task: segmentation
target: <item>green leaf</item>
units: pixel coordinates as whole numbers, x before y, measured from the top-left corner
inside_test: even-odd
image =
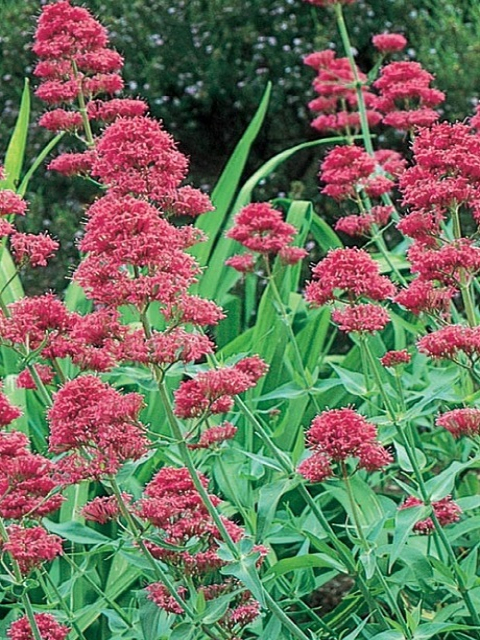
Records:
[[[257,556],[251,555],[240,559],[239,561],[230,563],[221,569],[221,573],[224,575],[232,575],[242,582],[247,589],[251,592],[256,600],[260,603],[262,607],[266,608],[263,587],[256,569]]]
[[[369,640],[405,640],[405,636],[402,632],[395,630],[387,630],[373,636],[371,636]]]
[[[390,555],[389,571],[392,567],[401,554],[402,550],[406,543],[415,523],[427,517],[430,511],[428,507],[424,506],[416,506],[404,509],[398,509],[395,518],[395,525],[394,536],[392,544],[392,551]]]
[[[471,631],[474,627],[471,626],[445,622],[446,623],[437,623],[434,622],[430,623],[421,624],[414,633],[413,640],[426,640],[440,633],[446,633],[450,631]]]
[[[271,574],[278,576],[291,572],[311,568],[328,568],[335,569],[342,574],[346,572],[345,566],[335,558],[333,551],[330,556],[324,553],[308,554],[287,558],[280,560],[270,567],[266,574],[267,576]]]
[[[21,100],[19,112],[13,133],[10,139],[7,149],[4,162],[4,167],[6,179],[0,182],[0,189],[10,189],[15,191],[19,182],[24,161],[30,115],[30,101],[29,80],[25,79],[24,87]]]
[[[43,523],[48,530],[74,543],[89,545],[112,544],[113,540],[91,528],[84,525],[79,522],[74,522],[56,523],[44,518]]]
[[[439,474],[426,482],[426,489],[430,497],[431,501],[437,501],[452,493],[455,483],[457,475],[464,470],[478,464],[480,460],[476,458],[463,463],[455,461]]]
[[[342,248],[343,244],[338,236],[326,222],[319,216],[314,216],[311,229],[313,237],[324,252],[326,252],[331,249]]]
[[[408,472],[414,471],[406,450],[404,446],[398,442],[394,441],[394,445],[396,450],[398,463],[401,469]],[[422,469],[426,467],[427,461],[426,457],[422,451],[418,448],[414,448],[413,453],[417,462],[419,468]]]
[[[365,384],[365,378],[363,374],[348,370],[332,363],[330,366],[338,375],[344,388],[353,395],[365,397],[367,390]]]
[[[195,226],[205,232],[208,237],[206,241],[192,248],[191,252],[199,261],[203,265],[207,264],[211,252],[224,225],[226,215],[231,205],[253,144],[262,126],[269,104],[272,85],[268,83],[260,104],[248,127],[232,153],[212,193],[212,200],[215,210],[198,218]]]

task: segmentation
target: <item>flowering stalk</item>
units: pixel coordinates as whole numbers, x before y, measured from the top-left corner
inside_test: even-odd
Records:
[[[24,608],[35,640],[42,640],[41,634],[36,621],[32,605],[28,594],[25,590],[22,594],[20,599]],[[11,561],[15,577],[16,582],[19,586],[23,586],[23,579],[19,564],[15,558],[10,554]],[[3,543],[8,542],[9,538],[3,519],[0,516],[0,537]]]
[[[366,601],[371,612],[378,620],[384,630],[389,629],[389,626],[378,604],[373,598],[369,588],[363,577],[358,571],[354,560],[349,553],[346,552],[344,546],[338,539],[338,537],[325,516],[303,483],[298,484],[298,491],[305,501],[321,526],[325,531],[332,545],[335,549],[346,568],[349,574],[354,580]],[[254,427],[257,434],[262,440],[288,476],[292,478],[297,477],[297,472],[290,458],[280,449],[275,444],[263,426],[253,413],[241,398],[237,397],[236,401],[242,412],[247,417]]]
[[[314,393],[311,391],[312,381],[307,374],[294,332],[284,304],[274,278],[269,261],[267,256],[264,261],[268,281],[282,319],[282,323],[285,327],[288,337],[293,349],[298,369],[303,379],[307,393],[313,404],[317,412],[321,410]]]
[[[431,512],[430,517],[434,525],[434,532],[441,541],[446,551],[453,570],[460,594],[465,603],[473,622],[476,626],[480,627],[480,617],[472,600],[461,569],[454,551],[444,531],[432,506],[432,501],[426,487],[422,472],[418,463],[414,447],[407,436],[403,431],[398,421],[395,410],[387,393],[386,393],[377,369],[377,364],[368,344],[366,342],[366,351],[370,360],[371,370],[375,378],[377,386],[381,394],[390,419],[394,425],[405,449],[415,477],[424,504],[431,508]],[[475,636],[480,639],[480,632],[476,631]]]
[[[342,460],[341,465],[342,476],[345,486],[347,495],[350,506],[355,528],[365,554],[371,554],[373,549],[364,534],[362,525],[359,517],[357,504],[354,497],[346,464]],[[391,607],[397,617],[398,621],[402,627],[405,637],[409,640],[413,637],[409,628],[399,607],[395,597],[391,592],[390,588],[380,568],[377,563],[375,557],[375,573],[380,582],[389,601]]]

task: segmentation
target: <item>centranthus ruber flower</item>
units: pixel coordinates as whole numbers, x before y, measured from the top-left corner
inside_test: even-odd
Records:
[[[480,409],[472,407],[465,407],[448,411],[436,417],[436,425],[446,429],[456,438],[463,436],[478,436],[480,433]]]
[[[60,460],[58,466],[68,471],[77,468],[79,475],[83,471],[86,477],[98,477],[104,474],[116,473],[125,460],[137,460],[145,454],[149,444],[138,416],[143,405],[143,397],[136,393],[122,394],[93,375],[84,375],[68,382],[55,394],[53,404],[48,414],[50,425],[50,450],[56,453],[71,452],[69,456]]]
[[[440,500],[432,502],[431,506],[440,526],[443,527],[458,521],[462,512],[461,508],[452,499],[450,495]],[[436,527],[431,517],[417,522],[414,526],[413,530],[424,535],[432,533]],[[425,504],[420,499],[411,496],[398,508],[406,509]]]
[[[382,301],[392,296],[395,292],[395,288],[388,278],[380,275],[378,265],[365,250],[355,248],[346,248],[331,250],[325,258],[316,265],[312,271],[312,281],[307,283],[305,297],[312,305],[319,306],[345,297],[350,301],[357,301],[363,297],[377,301]]]
[[[200,373],[194,378],[182,383],[175,393],[175,412],[177,416],[186,419],[212,414],[226,413],[230,411],[234,403],[234,396],[242,393],[255,386],[257,382],[267,371],[268,367],[264,361],[256,355],[242,360],[232,367],[225,367]]]
[[[71,629],[65,625],[61,624],[49,613],[39,613],[34,615],[36,625],[41,635],[42,640],[66,640]],[[24,616],[18,620],[14,621],[9,628],[7,635],[9,640],[34,640],[34,635],[28,617]]]
[[[462,325],[456,325],[452,324],[444,327],[424,336],[418,340],[417,345],[420,352],[425,354],[434,359],[446,359],[455,361],[459,361],[463,355],[472,361],[477,360],[480,354],[480,327],[469,327]]]
[[[226,264],[243,272],[250,270],[249,264],[255,261],[253,254],[270,255],[279,255],[281,261],[287,264],[294,264],[306,256],[307,252],[303,248],[289,246],[292,242],[297,231],[295,227],[283,220],[282,213],[268,203],[253,203],[244,207],[234,218],[234,226],[228,231],[226,235],[240,243],[251,252],[242,256],[236,256],[226,261]]]
[[[379,34],[372,37],[372,42],[374,46],[380,53],[385,54],[398,52],[403,50],[407,44],[407,40],[402,34],[390,33],[384,32],[386,33]]]
[[[381,469],[392,461],[392,456],[381,444],[376,441],[377,433],[376,427],[353,409],[347,408],[328,410],[316,416],[307,432],[307,441],[312,455],[301,463],[298,468],[299,473],[312,482],[320,482],[335,474],[335,464],[342,463],[351,458],[358,458],[358,466],[372,472]]]
[[[38,526],[27,528],[17,525],[11,525],[7,527],[8,539],[1,547],[1,551],[8,552],[11,556],[18,564],[21,572],[26,575],[36,568],[40,566],[46,561],[50,561],[62,553],[61,537],[48,533],[43,527]]]
[[[358,95],[354,86],[355,78],[348,58],[336,58],[334,50],[329,49],[315,52],[304,57],[304,63],[317,71],[317,75],[312,84],[318,96],[307,104],[312,112],[318,114],[310,125],[320,132],[330,131],[351,132],[360,129],[360,118],[358,110]],[[363,99],[367,108],[366,113],[369,125],[374,126],[381,121],[381,115],[370,107],[375,100],[375,96],[367,89],[367,76],[357,69],[358,78],[362,84],[361,88]]]

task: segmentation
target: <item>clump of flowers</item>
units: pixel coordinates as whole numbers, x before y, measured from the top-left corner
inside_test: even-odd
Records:
[[[226,264],[242,272],[253,270],[256,260],[255,253],[266,257],[277,255],[283,263],[293,265],[305,257],[308,253],[302,248],[290,246],[297,232],[296,228],[283,220],[281,212],[267,203],[253,203],[244,207],[234,218],[234,226],[225,234],[243,245],[250,252],[239,256],[234,256],[226,261]]]
[[[43,640],[66,640],[71,629],[65,625],[60,624],[51,614],[45,613],[39,613],[34,615],[35,622]],[[7,633],[9,640],[34,640],[34,635],[27,616],[24,616],[11,624]]]
[[[389,322],[389,316],[386,310],[370,301],[383,301],[394,294],[395,288],[388,278],[380,275],[378,265],[365,250],[353,248],[331,250],[324,259],[315,266],[312,272],[312,280],[307,285],[305,294],[306,300],[315,306],[321,306],[330,302],[339,301],[345,303],[344,308],[334,310],[333,318],[345,331],[366,332],[371,332],[382,329]]]
[[[7,528],[8,540],[2,544],[2,551],[8,552],[13,559],[17,562],[21,572],[25,575],[29,573],[35,568],[40,566],[46,561],[50,561],[62,553],[62,547],[61,540],[58,536],[48,533],[42,526],[38,526],[27,528],[17,525],[11,525]]]
[[[443,527],[458,521],[462,512],[459,506],[452,500],[451,496],[447,496],[439,501],[432,502],[432,508],[440,526]],[[418,533],[426,535],[432,533],[436,527],[431,517],[426,519],[416,522],[413,528]],[[400,507],[400,509],[405,509],[423,505],[424,503],[416,497],[410,496]]]
[[[473,407],[462,408],[456,409],[443,413],[436,418],[436,425],[446,429],[456,438],[463,436],[475,436],[480,434],[480,410]]]
[[[308,54],[304,59],[304,64],[311,67],[318,73],[312,83],[314,90],[319,95],[307,104],[311,111],[318,114],[311,123],[312,127],[321,133],[330,131],[344,133],[354,133],[360,129],[360,118],[358,110],[358,96],[354,86],[355,79],[348,58],[337,58],[333,50],[329,49]],[[372,106],[376,98],[367,87],[367,76],[357,69],[358,78],[362,85],[362,95],[367,108],[367,116],[368,122],[372,127],[381,121],[381,115]]]
[[[350,458],[358,458],[358,466],[369,471],[381,469],[392,461],[392,457],[388,451],[376,441],[377,433],[376,427],[353,409],[344,408],[325,411],[314,418],[307,433],[307,439],[312,455],[300,464],[298,468],[299,473],[312,483],[320,482],[335,474],[334,464],[339,464],[343,471],[345,463]]]

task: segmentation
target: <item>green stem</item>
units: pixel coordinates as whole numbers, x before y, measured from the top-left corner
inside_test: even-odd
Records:
[[[69,563],[74,573],[86,580],[92,588],[111,608],[115,610],[125,623],[131,628],[133,628],[133,624],[128,615],[124,612],[123,608],[107,596],[85,571],[81,570],[75,562],[69,556],[63,555],[64,559]],[[47,574],[46,576],[59,599],[61,598],[61,595],[49,576]]]
[[[278,289],[267,258],[265,259],[266,271],[273,296],[278,306],[282,320],[287,332],[288,338],[292,346],[294,353],[297,366],[302,377],[309,397],[317,412],[322,411],[315,396],[311,390],[312,382],[308,375],[303,363],[303,359],[284,304]]]
[[[339,31],[344,49],[350,65],[354,79],[354,85],[357,97],[358,106],[362,136],[365,149],[370,156],[374,156],[373,144],[368,122],[366,107],[362,90],[363,83],[360,79],[357,66],[354,59],[350,40],[343,14],[342,5],[337,2],[334,6],[335,14]]]
[[[342,474],[351,511],[355,528],[365,553],[372,553],[373,549],[364,534],[358,511],[358,507],[353,494],[349,477],[345,462],[341,461],[341,466]],[[407,624],[397,602],[395,597],[391,592],[390,588],[380,568],[377,563],[375,557],[375,573],[381,584],[385,594],[389,601],[391,609],[395,614],[399,623],[401,624],[405,637],[410,640],[412,636]]]
[[[95,145],[94,139],[87,110],[84,96],[82,90],[81,83],[79,80],[79,76],[77,67],[76,62],[72,59],[72,65],[74,73],[74,77],[79,81],[79,90],[78,97],[79,111],[81,115],[85,133],[86,142],[87,148],[93,148]]]
[[[471,283],[469,282],[464,269],[460,269],[460,289],[465,311],[467,317],[467,321],[470,327],[475,327],[477,323],[475,308],[471,290]],[[452,216],[454,237],[458,240],[462,238],[462,234],[459,210],[458,206],[452,209]]]
[[[37,570],[37,576],[44,592],[46,594],[48,590],[45,580],[48,582],[49,586],[55,594],[58,604],[63,610],[67,617],[68,623],[71,624],[78,637],[82,640],[87,640],[74,618],[74,614],[68,606],[65,600],[60,593],[57,587],[46,570]],[[65,559],[68,556],[64,555]]]
[[[42,640],[41,634],[35,619],[33,608],[31,602],[27,593],[25,591],[20,598],[21,602],[23,606],[33,634],[34,640]],[[24,581],[18,562],[9,553],[16,581],[19,586],[22,586]],[[8,533],[2,518],[0,518],[0,537],[4,543],[8,541]]]
[[[480,627],[480,617],[468,591],[457,559],[453,549],[438,519],[432,506],[432,502],[424,481],[423,476],[416,457],[415,450],[411,443],[399,425],[389,397],[384,388],[382,382],[378,373],[376,363],[367,343],[366,344],[371,364],[371,368],[388,412],[390,419],[394,425],[405,449],[407,456],[412,467],[417,484],[423,501],[425,505],[431,508],[431,512],[430,516],[435,526],[434,533],[441,541],[451,562],[457,583],[459,591],[465,603],[475,625]],[[476,631],[476,637],[480,637],[480,633]]]
[[[37,372],[34,364],[29,364],[28,369],[30,373],[32,378],[34,381],[38,392],[42,398],[43,402],[47,407],[51,407],[53,403],[52,397],[51,396]]]

